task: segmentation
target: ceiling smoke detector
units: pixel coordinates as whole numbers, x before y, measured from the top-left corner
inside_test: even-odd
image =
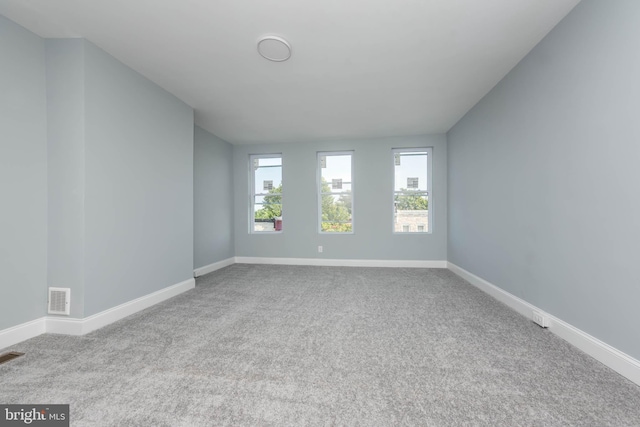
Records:
[[[287,41],[280,37],[274,36],[263,36],[257,43],[258,52],[266,59],[276,62],[282,62],[288,60],[291,56],[291,47]]]

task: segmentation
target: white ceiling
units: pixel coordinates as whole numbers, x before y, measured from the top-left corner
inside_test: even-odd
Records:
[[[194,107],[197,124],[231,143],[294,142],[342,138],[359,138],[446,132],[543,38],[580,0],[161,0],[0,0],[0,13],[43,37],[84,37]],[[292,59],[282,63],[268,62],[257,53],[256,44],[261,35],[283,36],[292,46]]]

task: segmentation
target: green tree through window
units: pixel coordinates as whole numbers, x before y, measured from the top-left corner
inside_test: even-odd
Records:
[[[428,210],[428,201],[424,194],[422,193],[411,194],[411,190],[407,190],[403,188],[401,190],[403,193],[395,195],[395,203],[396,209],[401,210]]]
[[[322,184],[321,189],[322,193],[321,204],[322,202],[321,210],[322,214],[321,229],[324,232],[352,232],[351,214],[352,215],[351,209],[352,205],[350,192],[342,194],[337,197],[331,194],[331,188],[326,180],[322,177]]]
[[[318,152],[318,181],[319,229],[320,233],[352,233],[354,229],[353,224],[354,215],[353,196],[353,152],[348,150],[343,152]]]
[[[431,228],[431,213],[430,209],[431,191],[431,173],[430,169],[431,147],[420,148],[392,149],[394,164],[394,178],[393,197],[394,202],[393,233],[429,233]]]
[[[255,219],[273,219],[282,216],[282,183],[279,186],[270,190],[268,195],[264,196],[264,203],[262,208],[255,212]]]
[[[282,231],[282,220],[278,221],[282,216],[282,193],[283,189],[282,172],[282,158],[281,154],[259,154],[250,156],[250,172],[251,190],[249,211],[250,217],[250,228],[249,232],[263,233],[276,232]]]

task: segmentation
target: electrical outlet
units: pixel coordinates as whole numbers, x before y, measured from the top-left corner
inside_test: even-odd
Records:
[[[318,246],[318,253],[322,253],[323,251],[323,246]]]
[[[543,328],[548,328],[549,324],[549,321],[547,317],[544,313],[537,311],[534,310],[532,316],[532,320],[537,324]]]

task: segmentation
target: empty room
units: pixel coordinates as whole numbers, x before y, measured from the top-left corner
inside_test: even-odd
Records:
[[[0,426],[281,426],[350,425],[375,426],[640,426],[640,279],[636,268],[640,255],[640,8],[638,0],[328,0],[218,1],[196,0],[0,0]]]

